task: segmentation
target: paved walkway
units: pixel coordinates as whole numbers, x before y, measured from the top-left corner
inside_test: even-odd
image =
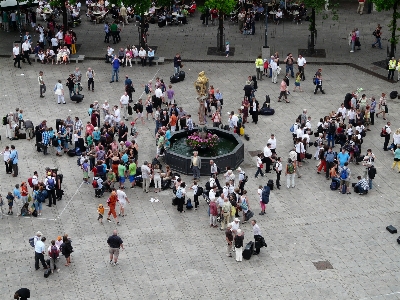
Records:
[[[378,172],[373,189],[368,196],[341,195],[329,189],[329,182],[315,172],[315,160],[306,163],[294,189],[273,190],[266,216],[261,217],[256,192],[259,184],[264,185],[273,175],[254,180],[255,162],[248,152],[263,149],[270,134],[275,133],[278,140],[278,153],[285,161],[291,145],[290,126],[303,108],[308,108],[314,127],[319,118],[338,108],[346,93],[362,86],[368,97],[392,90],[392,84],[345,66],[325,66],[323,70],[325,95],[312,95],[313,84],[309,81],[302,84],[303,93],[292,93],[289,97],[291,104],[277,103],[278,87],[267,80],[259,82],[258,98],[263,99],[265,94],[271,95],[271,106],[277,110],[275,116],[261,117],[258,125],[248,124],[246,131],[250,136],[250,142],[245,141],[245,160],[242,166],[250,178],[246,186],[250,197],[250,204],[269,246],[261,250],[261,254],[241,263],[225,256],[225,236],[219,229],[209,229],[206,203],[202,200],[199,210],[179,214],[171,204],[172,191],[144,194],[140,189],[126,190],[131,203],[118,229],[126,248],[120,255],[120,265],[114,268],[108,264],[108,250],[106,239],[116,227],[115,223],[98,224],[96,210],[99,203],[105,204],[106,198],[96,199],[91,185],[81,185],[81,170],[77,167],[75,158],[40,155],[35,152],[34,141],[13,141],[20,153],[20,177],[13,178],[2,173],[1,194],[5,195],[15,184],[27,179],[36,169],[42,176],[45,166],[56,167],[64,174],[65,197],[55,208],[45,207],[42,218],[20,218],[4,215],[2,221],[1,263],[4,271],[0,277],[4,283],[0,288],[0,294],[9,297],[22,285],[31,289],[33,299],[180,299],[232,299],[241,298],[266,299],[399,299],[399,265],[397,236],[386,232],[385,227],[390,224],[400,228],[397,203],[399,174],[391,170],[392,154],[382,151],[382,138],[378,135],[385,122],[379,117],[365,139],[363,151],[370,147],[377,156],[376,165]],[[24,109],[24,117],[33,120],[35,125],[44,118],[54,127],[56,118],[77,115],[87,122],[87,105],[95,100],[109,100],[110,104],[116,104],[123,89],[123,82],[110,84],[110,66],[98,61],[86,61],[79,65],[82,71],[91,66],[97,73],[94,93],[85,92],[84,102],[80,104],[57,105],[52,89],[57,79],[65,79],[75,66],[23,65],[23,70],[15,69],[7,58],[0,58],[0,74],[3,79],[0,106],[3,115],[19,106]],[[252,64],[186,63],[186,81],[174,85],[178,103],[194,115],[197,109],[193,84],[199,72],[204,70],[214,86],[220,88],[224,94],[224,111],[236,110],[240,105],[245,77],[254,72]],[[33,250],[27,241],[39,229],[47,238],[47,242],[64,233],[72,237],[74,249],[71,268],[64,267],[63,259],[59,264],[60,272],[44,280],[42,271],[34,271]],[[139,85],[156,75],[167,80],[173,68],[167,64],[159,67],[140,67],[126,68],[120,72],[121,78],[126,73],[130,75],[136,87],[135,99],[141,92]],[[154,157],[153,123],[149,121],[143,126],[139,124],[139,163]],[[389,100],[389,117],[393,129],[399,127],[399,100]],[[48,90],[44,99],[38,97],[37,72],[43,70]],[[312,264],[319,261],[329,261],[333,269],[320,271]],[[251,225],[242,225],[246,242],[252,239]],[[353,179],[364,171],[362,166],[351,165]],[[8,145],[4,125],[1,130],[1,147]],[[158,197],[160,203],[150,203],[150,197]],[[183,177],[188,184],[191,178]]]

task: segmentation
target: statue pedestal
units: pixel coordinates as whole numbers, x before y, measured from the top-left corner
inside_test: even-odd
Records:
[[[270,47],[266,46],[268,47],[263,46],[261,50],[262,52],[262,57],[263,59],[267,59],[269,61],[271,55],[270,54]]]

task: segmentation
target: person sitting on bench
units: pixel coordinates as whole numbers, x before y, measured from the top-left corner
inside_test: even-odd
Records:
[[[354,187],[354,191],[360,195],[366,194],[368,193],[369,185],[366,179],[361,177],[362,176],[357,176],[358,182]]]

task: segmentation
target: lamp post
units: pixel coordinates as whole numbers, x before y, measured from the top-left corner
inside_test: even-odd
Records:
[[[264,45],[262,48],[262,57],[268,59],[270,56],[270,49],[268,45],[268,2],[269,4],[270,0],[263,0],[263,4],[264,3],[266,7],[265,12],[265,40]]]

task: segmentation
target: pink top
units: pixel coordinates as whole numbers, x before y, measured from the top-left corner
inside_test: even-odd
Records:
[[[286,91],[287,87],[287,86],[286,82],[282,80],[281,84],[280,85],[280,91]]]

